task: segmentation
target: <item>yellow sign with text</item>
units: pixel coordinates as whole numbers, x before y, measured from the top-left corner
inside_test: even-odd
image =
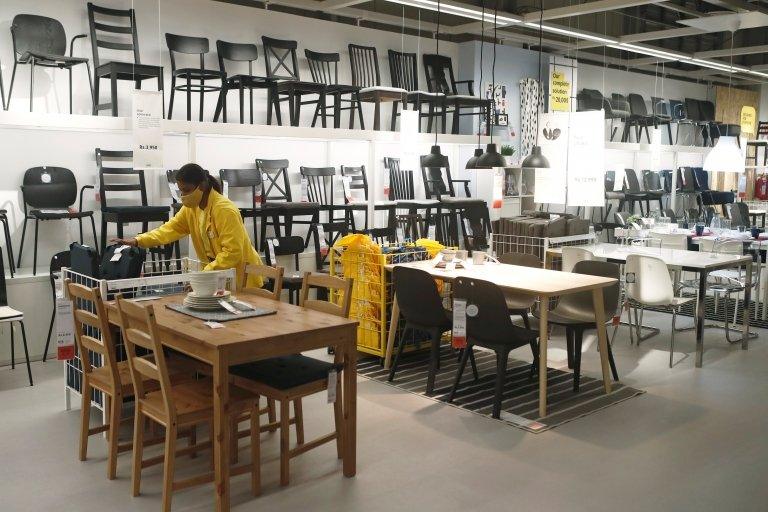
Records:
[[[566,78],[565,73],[561,71],[552,71],[550,79],[550,111],[570,111],[571,84],[570,81]]]
[[[741,132],[743,134],[756,134],[756,111],[754,107],[750,106],[743,106],[741,110],[740,120]]]

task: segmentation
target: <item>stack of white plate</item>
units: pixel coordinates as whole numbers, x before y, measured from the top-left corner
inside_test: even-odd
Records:
[[[207,311],[212,311],[225,309],[218,302],[222,300],[229,302],[233,299],[230,291],[225,291],[221,294],[213,295],[199,295],[194,291],[188,293],[183,302],[183,305],[191,309]]]

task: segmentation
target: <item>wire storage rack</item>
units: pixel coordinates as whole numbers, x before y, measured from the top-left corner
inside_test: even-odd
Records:
[[[556,258],[549,262],[545,261],[548,256],[548,250],[561,247],[593,244],[597,242],[597,235],[593,232],[584,234],[556,237],[540,237],[519,235],[503,234],[494,233],[492,236],[491,246],[495,256],[499,257],[504,254],[509,252],[532,254],[536,256],[543,262],[548,264],[548,268],[559,270],[561,264],[560,258]]]
[[[357,343],[358,351],[382,358],[385,355],[393,297],[391,274],[386,268],[387,265],[428,260],[432,258],[429,249],[410,243],[385,244],[381,245],[368,243],[345,246],[336,246],[331,249],[330,256],[331,263],[330,274],[354,279],[350,317],[358,320]],[[420,349],[425,337],[417,333],[410,333],[410,337],[405,340],[410,345],[406,350]]]
[[[203,270],[204,264],[197,260],[186,257],[185,258],[146,261],[139,277],[135,278],[114,280],[99,279],[73,271],[71,268],[63,268],[61,272],[62,283],[66,280],[92,288],[98,288],[104,301],[111,301],[119,294],[140,301],[183,292],[187,290],[190,273]],[[75,346],[75,358],[65,361],[65,406],[68,411],[71,407],[72,392],[80,396],[82,380],[82,367],[79,353]],[[220,287],[230,290],[236,290],[236,273],[234,269],[220,272]],[[117,361],[124,361],[126,356],[119,329],[115,328],[112,337],[115,343]],[[100,392],[94,390],[92,398],[93,405],[103,411],[103,398]],[[99,339],[102,338],[98,330],[85,326],[84,333]],[[95,313],[94,304],[80,302],[77,306]],[[92,364],[97,367],[103,364],[101,356],[92,354]],[[62,285],[62,293],[66,295],[66,290]]]

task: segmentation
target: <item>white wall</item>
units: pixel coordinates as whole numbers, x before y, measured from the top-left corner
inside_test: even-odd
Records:
[[[135,8],[136,12],[142,63],[161,64],[165,67],[166,105],[170,99],[170,62],[165,40],[165,32],[209,38],[211,52],[206,58],[206,67],[218,69],[215,40],[258,44],[260,53],[254,73],[265,74],[264,57],[261,46],[261,35],[298,41],[302,80],[312,80],[304,55],[304,49],[340,53],[339,83],[351,83],[347,45],[351,43],[377,47],[383,85],[390,85],[387,49],[415,52],[434,52],[434,40],[285,14],[207,0],[96,0],[96,4],[118,8]],[[82,0],[3,0],[0,4],[0,53],[6,90],[9,86],[13,61],[10,27],[13,17],[21,13],[37,14],[52,17],[61,21],[69,38],[80,33],[88,33],[86,2]],[[68,113],[67,72],[37,69],[35,84],[35,111]],[[29,65],[18,68],[10,110],[27,110],[29,105]],[[88,114],[91,108],[86,70],[74,68],[75,113]],[[266,124],[266,94],[256,90],[254,104],[255,123]],[[120,115],[128,115],[130,107],[130,83],[124,82],[118,85]],[[175,119],[186,119],[186,94],[177,93],[173,113]],[[228,100],[229,122],[239,122],[237,92],[230,92]],[[75,45],[75,55],[93,58],[89,39],[80,39]],[[204,120],[212,120],[218,93],[208,93],[206,97]],[[441,41],[440,52],[457,59],[457,45]],[[305,106],[302,110],[302,126],[311,123],[314,106]],[[372,105],[365,105],[365,119],[370,129],[373,122]],[[196,58],[177,60],[179,67],[198,66]],[[101,103],[108,101],[108,81],[102,80]],[[194,95],[192,101],[192,120],[198,117],[198,96]],[[390,108],[384,108],[382,126],[388,126]],[[129,61],[130,54],[118,51],[116,60]],[[245,72],[248,68],[232,66],[227,72]],[[283,105],[283,123],[288,124],[287,106]],[[145,82],[145,88],[154,89],[154,80]]]

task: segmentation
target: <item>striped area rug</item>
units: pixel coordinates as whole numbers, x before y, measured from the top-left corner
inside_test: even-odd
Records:
[[[509,359],[500,421],[529,432],[540,433],[644,393],[643,391],[614,382],[612,394],[605,394],[600,380],[581,374],[579,393],[572,391],[573,373],[548,368],[548,416],[543,418],[538,416],[538,376],[530,379],[530,363]],[[493,404],[496,362],[494,353],[476,348],[475,355],[479,376],[478,380],[474,381],[470,365],[465,370],[460,387],[453,402],[449,404],[490,418]],[[425,396],[428,362],[428,350],[408,355],[404,354],[393,382],[387,382],[388,371],[381,366],[378,358],[363,358],[358,363],[358,375],[416,394]],[[454,379],[458,365],[457,357],[449,346],[444,346],[441,351],[441,366],[436,376],[434,395],[428,398],[445,403]]]

